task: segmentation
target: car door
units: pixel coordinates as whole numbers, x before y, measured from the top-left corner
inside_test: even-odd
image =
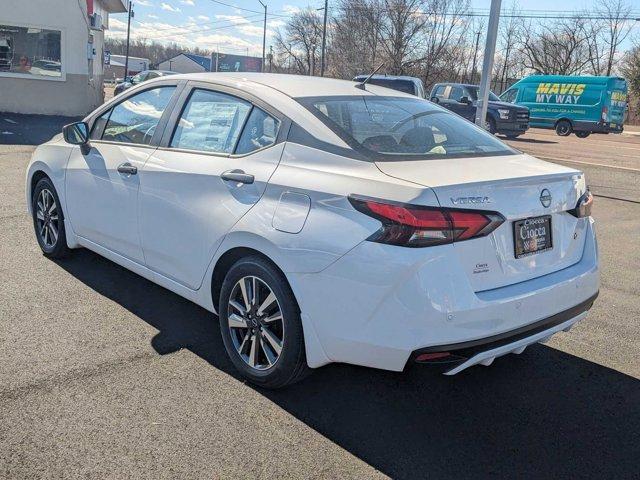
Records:
[[[106,111],[94,122],[91,135],[91,150],[84,156],[78,147],[74,148],[69,159],[66,174],[67,215],[76,234],[92,242],[138,263],[144,264],[138,228],[138,207],[139,171],[155,148],[162,132],[157,130],[176,90],[176,84],[153,87],[133,94]]]
[[[461,101],[465,96],[468,100],[470,98],[463,88],[460,86],[452,86],[449,92],[448,98],[449,100],[449,109],[461,116],[469,120],[474,116],[475,112],[475,107],[467,102],[463,102]]]
[[[160,147],[145,163],[140,179],[140,209],[142,244],[148,268],[191,289],[199,289],[209,262],[228,231],[260,198],[280,159],[284,146],[283,126],[284,117],[240,93],[222,87],[213,89],[210,84],[191,84],[183,93],[181,101],[184,105],[181,111],[176,111],[169,121]]]

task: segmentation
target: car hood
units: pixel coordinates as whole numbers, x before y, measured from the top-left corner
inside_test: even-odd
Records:
[[[526,107],[515,105],[511,103],[500,101],[489,101],[488,104],[489,107],[498,108],[504,108],[512,110],[528,110],[528,108]]]

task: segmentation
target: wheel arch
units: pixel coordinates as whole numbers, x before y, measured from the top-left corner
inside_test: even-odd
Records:
[[[237,236],[241,232],[235,232],[223,242],[223,248],[226,244],[227,248],[221,250],[216,260],[212,263],[211,272],[207,277],[210,282],[209,288],[205,291],[209,292],[211,304],[214,312],[218,312],[222,282],[224,277],[231,267],[237,260],[246,256],[257,255],[272,264],[284,277],[292,291],[299,311],[303,327],[305,348],[307,363],[311,368],[316,368],[331,362],[321,343],[312,320],[305,313],[301,307],[296,290],[296,285],[292,283],[286,274],[285,263],[278,261],[277,247],[267,240],[253,234],[248,237],[244,235]]]
[[[566,121],[570,124],[573,129],[574,125],[573,122],[570,118],[564,117],[560,117],[562,118],[558,118],[554,123],[554,128],[562,121]]]

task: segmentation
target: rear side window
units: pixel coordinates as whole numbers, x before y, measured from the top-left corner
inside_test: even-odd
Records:
[[[257,107],[254,107],[247,121],[235,151],[236,154],[245,154],[274,144],[276,140],[279,128],[280,122]]]
[[[191,96],[176,127],[170,146],[176,148],[228,154],[232,153],[242,129],[252,107],[251,103],[233,96],[217,92],[195,89]]]
[[[175,89],[174,85],[147,90],[128,98],[114,107],[110,112],[102,138],[104,140],[127,143],[147,145],[151,142],[152,137],[166,107],[170,100]],[[104,121],[105,113],[97,122]],[[96,124],[95,131],[99,131]]]
[[[297,100],[307,108],[350,145],[372,159],[377,161],[468,157],[515,154],[517,152],[501,142],[492,135],[477,127],[461,117],[450,113],[428,101],[416,98],[401,97],[351,96],[303,98]]]

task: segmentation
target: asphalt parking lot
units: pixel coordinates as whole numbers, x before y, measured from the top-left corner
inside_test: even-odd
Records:
[[[549,344],[532,346],[523,355],[500,358],[490,367],[475,367],[455,377],[443,377],[425,368],[414,367],[401,374],[342,365],[323,367],[299,385],[276,392],[260,390],[241,382],[226,359],[215,317],[191,303],[84,249],[61,262],[43,258],[33,235],[23,196],[25,168],[38,140],[58,127],[25,119],[0,115],[0,132],[12,130],[12,134],[0,136],[0,458],[0,478],[344,478],[637,478],[640,450],[640,136],[592,136],[587,139],[561,138],[547,131],[532,131],[511,144],[522,150],[584,170],[596,196],[594,215],[597,220],[602,269],[601,293],[588,318],[570,332],[556,336]]]

